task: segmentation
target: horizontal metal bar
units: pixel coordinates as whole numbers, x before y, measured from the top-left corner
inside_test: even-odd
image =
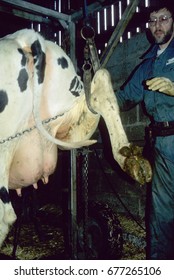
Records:
[[[39,15],[40,15],[54,19],[59,20],[61,24],[64,28],[67,28],[68,23],[71,21],[71,17],[68,15],[61,13],[58,12],[41,6],[24,1],[18,0],[1,0],[0,6],[1,5],[3,4],[1,3],[10,4],[11,7],[15,7],[17,9],[25,11],[32,14],[35,13]]]
[[[4,7],[0,6],[0,13],[7,14],[13,14],[13,15],[30,21],[42,23],[49,24],[53,23],[52,22],[50,19],[43,17],[39,15],[33,14],[26,12],[13,8],[9,9],[8,7]],[[57,21],[55,22],[54,20],[54,24],[60,25],[61,24]]]

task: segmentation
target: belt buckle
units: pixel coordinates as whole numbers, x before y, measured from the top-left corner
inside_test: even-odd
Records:
[[[170,126],[168,120],[167,122],[163,122],[163,126],[165,127],[169,127]]]

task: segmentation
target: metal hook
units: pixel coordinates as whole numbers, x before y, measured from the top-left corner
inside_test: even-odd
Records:
[[[86,61],[85,61],[82,67],[82,70],[85,71],[91,71],[92,69],[92,64],[90,62]]]
[[[95,31],[93,27],[89,25],[84,25],[86,26],[83,26],[80,32],[83,39],[85,40],[90,39],[94,39],[95,35]]]

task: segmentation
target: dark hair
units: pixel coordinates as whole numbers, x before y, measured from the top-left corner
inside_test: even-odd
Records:
[[[160,10],[166,8],[171,14],[173,18],[174,16],[174,4],[172,0],[151,0],[150,7],[148,9],[148,16],[153,12],[158,12]]]

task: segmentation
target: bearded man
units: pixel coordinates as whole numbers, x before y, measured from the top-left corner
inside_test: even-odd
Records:
[[[171,0],[160,0],[154,1],[155,5],[152,4],[149,10],[148,28],[153,42],[152,46],[149,51],[145,54],[144,59],[132,76],[123,89],[116,93],[116,96],[121,110],[127,110],[139,103],[144,102],[145,107],[151,121],[149,128],[149,134],[151,135],[152,151],[149,149],[149,154],[153,153],[153,160],[152,165],[153,171],[153,175],[151,184],[148,188],[147,204],[146,217],[147,241],[147,259],[157,259],[161,260],[170,259],[174,260],[174,23],[173,19],[174,11],[174,6]]]

